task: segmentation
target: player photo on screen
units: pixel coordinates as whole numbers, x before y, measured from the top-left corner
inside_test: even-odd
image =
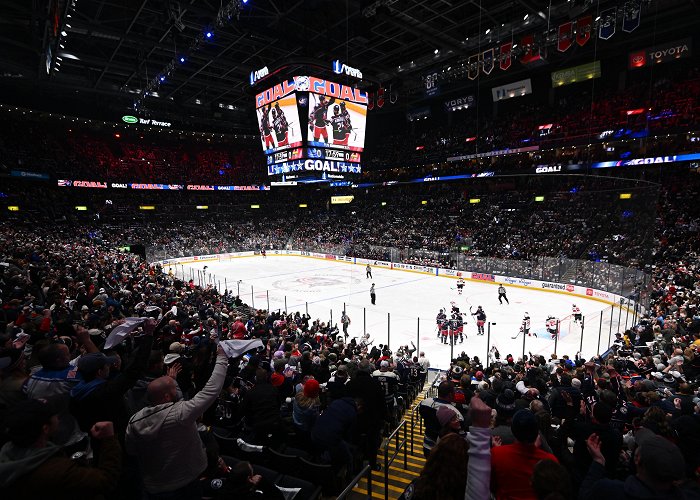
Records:
[[[367,109],[365,105],[338,99],[332,97],[309,93],[309,120],[308,143],[313,146],[330,146],[358,151],[362,151],[364,146]]]
[[[261,140],[263,148],[266,154],[292,147],[297,147],[301,146],[303,138],[296,103],[296,98],[295,94],[291,94],[261,107],[256,110]]]

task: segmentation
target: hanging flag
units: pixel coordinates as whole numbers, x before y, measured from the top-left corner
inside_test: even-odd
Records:
[[[485,75],[489,75],[492,71],[494,67],[495,62],[494,53],[495,48],[490,48],[492,49],[487,50],[482,53],[482,69]]]
[[[591,15],[587,15],[577,20],[576,31],[576,40],[579,46],[584,46],[589,40],[591,35],[592,27],[593,20]]]
[[[535,43],[535,39],[533,34],[522,37],[521,42],[523,53],[520,58],[520,62],[523,64],[527,64],[539,60],[541,57],[540,53],[540,49]]]
[[[601,12],[600,17],[598,28],[598,35],[600,39],[607,40],[611,38],[615,34],[616,28],[616,21],[617,7],[614,7]]]
[[[374,108],[374,93],[370,92],[368,92],[368,100],[367,109],[369,110],[373,110]]]
[[[470,56],[468,60],[468,77],[471,81],[477,78],[479,74],[479,54],[475,54],[477,55]]]
[[[560,25],[558,30],[558,34],[557,47],[560,52],[564,52],[568,50],[571,46],[573,42],[573,22],[567,22]]]
[[[389,94],[389,100],[391,104],[395,104],[397,102],[398,98],[398,91],[394,90],[392,85],[390,85]]]
[[[506,70],[510,68],[511,64],[511,56],[513,43],[509,42],[502,45],[501,44],[499,58],[500,66],[501,70]]]
[[[376,104],[378,108],[382,108],[385,102],[384,93],[385,93],[385,89],[381,87],[378,90],[377,95]]]
[[[629,33],[639,27],[641,18],[641,0],[630,0],[625,3],[622,27],[622,31]]]

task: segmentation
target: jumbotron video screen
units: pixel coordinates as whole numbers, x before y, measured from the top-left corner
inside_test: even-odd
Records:
[[[273,180],[305,182],[318,182],[350,179],[361,172],[361,155],[364,147],[368,98],[366,92],[343,84],[311,76],[296,76],[256,94],[256,109],[262,144],[267,160],[268,176]]]

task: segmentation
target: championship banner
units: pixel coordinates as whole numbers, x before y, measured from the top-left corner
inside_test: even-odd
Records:
[[[593,20],[591,15],[587,15],[577,20],[576,29],[576,41],[579,46],[584,46],[589,40],[591,35],[592,27]]]
[[[485,75],[489,75],[494,67],[494,48],[490,48],[492,49],[487,50],[482,53],[482,69]]]
[[[478,54],[469,57],[468,62],[468,77],[470,80],[474,80],[478,77],[479,71],[479,55]]]
[[[539,47],[536,47],[535,42],[534,35],[530,34],[522,37],[521,42],[524,52],[519,61],[523,64],[528,64],[535,61],[541,59]]]
[[[600,19],[598,35],[600,39],[607,40],[611,38],[615,34],[616,30],[616,23],[617,7],[614,7],[601,12]]]
[[[384,96],[385,91],[384,88],[380,87],[377,92],[377,99],[376,104],[378,108],[382,108],[384,104],[385,101]]]
[[[500,69],[505,71],[510,68],[511,64],[511,58],[513,42],[509,42],[501,45],[500,50],[499,60],[500,64]]]
[[[624,9],[622,27],[622,32],[630,33],[639,27],[641,18],[641,0],[628,0],[625,4]]]
[[[558,31],[557,47],[559,52],[564,52],[568,50],[571,46],[573,42],[573,22],[568,22],[559,26]]]

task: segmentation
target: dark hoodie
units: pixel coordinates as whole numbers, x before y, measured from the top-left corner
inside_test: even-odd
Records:
[[[121,449],[115,437],[102,440],[97,467],[83,466],[63,455],[59,447],[51,443],[42,448],[27,448],[19,447],[10,442],[6,443],[0,450],[0,497],[8,499],[25,499],[49,497],[53,500],[74,499],[79,497],[83,500],[100,499],[115,488],[121,472]]]

